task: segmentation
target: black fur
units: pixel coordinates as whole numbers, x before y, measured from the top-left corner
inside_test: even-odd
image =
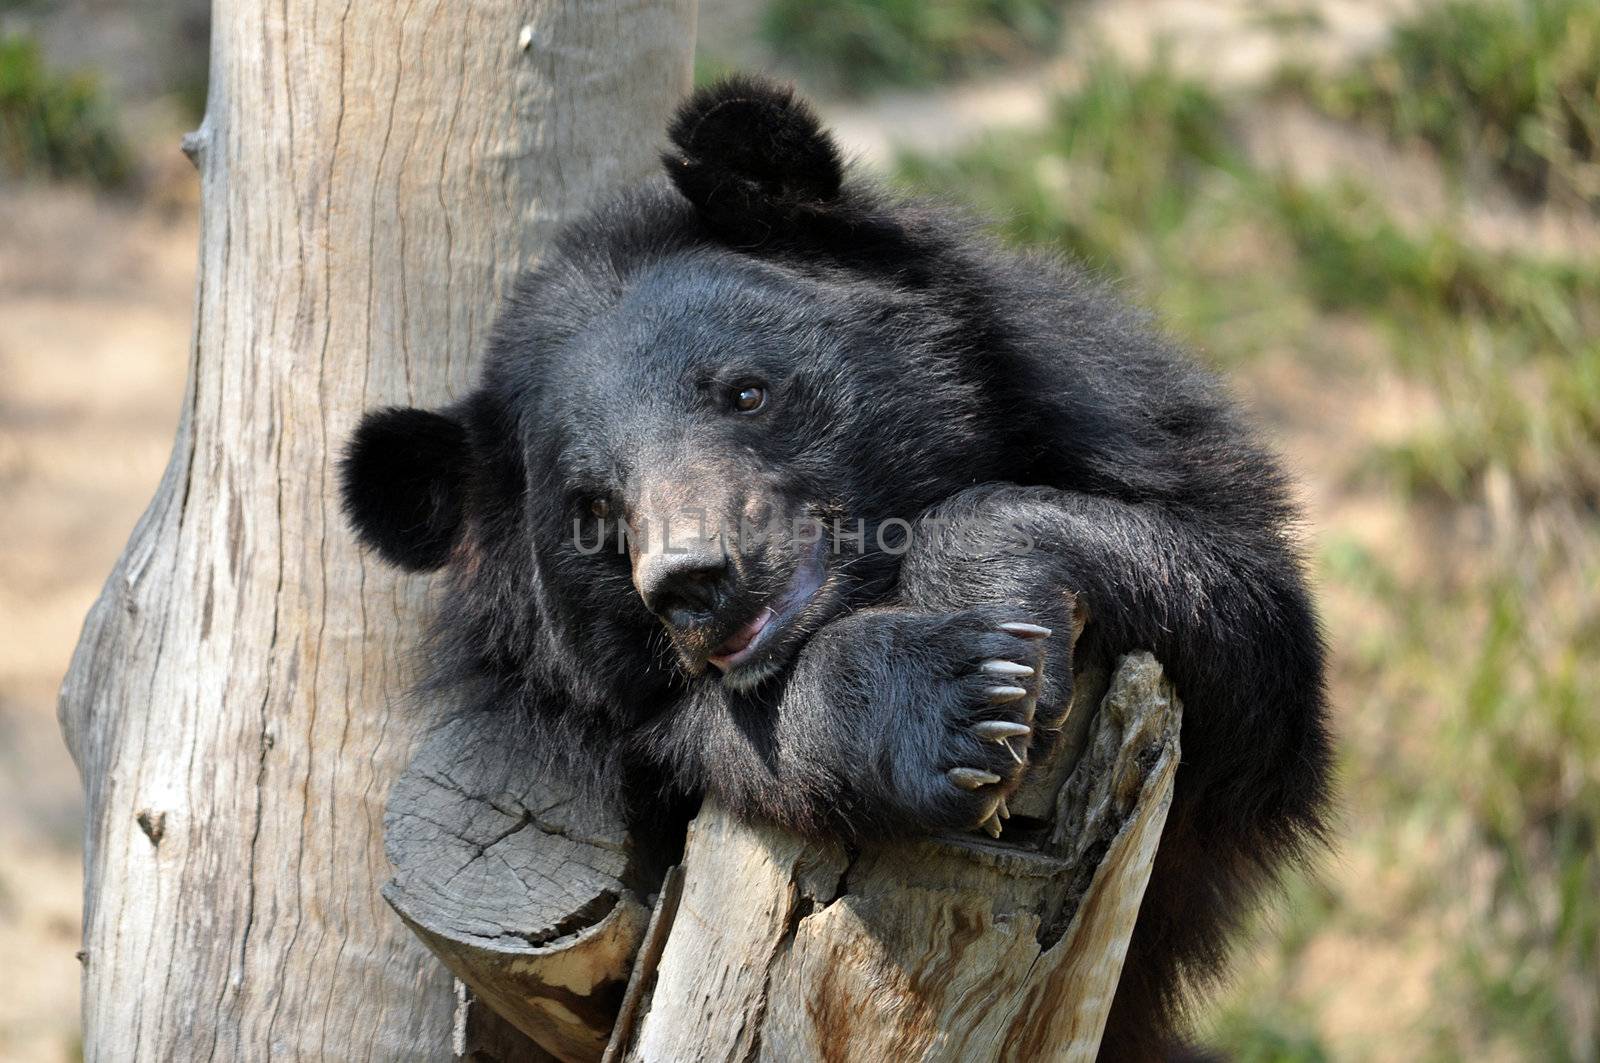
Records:
[[[443,414],[408,408],[388,408],[366,414],[341,464],[345,513],[364,541],[390,563],[411,571],[434,570],[445,564],[463,523],[464,486],[470,467],[464,428],[454,419]]]
[[[977,665],[998,656],[1039,666],[1028,687],[1047,723],[1071,697],[1069,634],[1078,606],[1089,617],[1076,650],[1080,662],[1154,649],[1186,704],[1176,795],[1106,1036],[1105,1058],[1159,1055],[1179,1019],[1183,993],[1221,972],[1227,933],[1279,867],[1320,837],[1329,784],[1321,639],[1291,529],[1294,516],[1283,477],[1217,385],[1081,272],[1058,262],[1000,251],[941,208],[891,198],[861,180],[838,181],[838,155],[807,109],[782,90],[744,79],[697,93],[674,124],[667,172],[571,225],[503,311],[480,386],[439,421],[417,419],[418,449],[402,451],[396,412],[373,414],[345,465],[346,506],[366,542],[411,569],[450,561],[431,678],[479,710],[511,713],[540,732],[549,764],[624,798],[635,816],[712,790],[739,811],[848,837],[971,827],[1019,774],[997,744],[972,738],[974,721],[1018,719],[1016,704],[989,703]],[[625,554],[585,552],[582,542],[689,506],[727,523],[753,515],[845,522],[817,548],[788,536],[752,543],[692,535],[683,561],[636,543]],[[725,660],[740,628],[765,606],[777,617],[742,659]],[[976,794],[950,784],[947,768],[993,769],[1003,782]],[[1044,624],[1056,633],[1043,642],[1000,630],[1008,620]],[[903,554],[899,519],[918,523]],[[864,545],[847,531],[864,520]]]
[[[753,78],[735,76],[696,92],[680,109],[668,131],[674,149],[662,154],[664,166],[678,190],[694,204],[705,224],[723,238],[740,245],[757,244],[823,211],[838,197],[844,170],[836,147],[811,108],[787,89]]]

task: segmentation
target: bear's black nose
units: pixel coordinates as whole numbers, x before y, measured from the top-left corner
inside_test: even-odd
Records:
[[[730,572],[728,560],[714,539],[698,547],[651,553],[641,558],[635,568],[634,576],[636,588],[650,611],[675,626],[685,627],[705,620],[716,611],[726,591]]]

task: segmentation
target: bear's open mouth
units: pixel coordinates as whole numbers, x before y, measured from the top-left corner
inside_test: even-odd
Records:
[[[824,566],[818,550],[802,562],[780,596],[769,605],[763,607],[719,646],[706,660],[726,676],[731,676],[758,657],[763,649],[776,645],[794,620],[802,614],[824,582]],[[767,669],[757,669],[764,674]]]

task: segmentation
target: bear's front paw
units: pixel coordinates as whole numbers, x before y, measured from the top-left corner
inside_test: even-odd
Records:
[[[969,802],[976,805],[966,820],[998,839],[1004,819],[1010,817],[1005,799],[1016,789],[1028,765],[1026,753],[1032,737],[1042,663],[1041,644],[1052,633],[1048,628],[1025,621],[1004,621],[995,626],[996,637],[981,639],[994,654],[979,661],[966,683],[977,690],[968,700],[968,710],[951,721],[955,732],[950,736],[949,759],[960,762],[944,770],[949,783],[971,796]]]
[[[1015,610],[991,607],[941,615],[907,614],[879,618],[897,629],[893,639],[897,674],[889,696],[901,703],[888,719],[881,760],[894,799],[910,820],[930,829],[982,829],[997,838],[1009,813],[1005,801],[1018,787],[1026,770],[1044,663],[1044,646],[1051,629],[1016,617]]]

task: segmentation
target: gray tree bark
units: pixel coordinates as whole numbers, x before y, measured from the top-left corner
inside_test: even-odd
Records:
[[[86,1059],[448,1058],[457,996],[448,976],[383,904],[382,802],[430,720],[404,699],[426,583],[394,575],[358,553],[339,516],[333,482],[339,447],[363,409],[388,403],[439,404],[467,386],[499,300],[554,228],[601,191],[649,171],[668,111],[689,87],[695,0],[480,0],[459,4],[323,4],[310,0],[218,0],[214,13],[209,112],[185,146],[202,171],[204,202],[192,368],[172,458],[156,495],[89,618],[61,696],[61,724],[87,790],[83,1045]]]

